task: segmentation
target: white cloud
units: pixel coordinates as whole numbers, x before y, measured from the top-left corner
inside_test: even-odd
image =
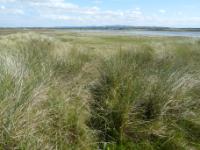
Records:
[[[29,2],[32,6],[40,8],[44,8],[45,6],[45,8],[56,9],[78,9],[79,7],[80,6],[71,3],[67,3],[63,0],[46,0],[42,1],[36,0],[31,0],[33,1],[29,1]]]
[[[102,2],[102,0],[93,0],[93,3],[96,4],[101,4]]]
[[[163,14],[166,13],[166,10],[162,9],[160,9],[159,12]]]
[[[101,10],[101,9],[97,7],[85,8],[80,8],[73,10],[63,10],[62,13],[53,11],[49,11],[47,15],[47,13],[40,12],[41,17],[43,17],[55,20],[72,21],[78,24],[80,21],[80,23],[84,23],[86,25],[94,24],[98,25],[107,24],[126,24],[126,22],[135,22],[138,20],[142,20],[144,19],[143,14],[140,10],[136,9],[123,11],[119,10],[115,11],[107,10]]]
[[[182,14],[183,16],[183,12],[180,11],[176,13],[181,16]]]
[[[24,13],[25,12],[21,9],[12,8],[8,8],[2,5],[0,7],[0,14],[6,14],[19,15],[23,15]]]
[[[163,13],[164,14],[168,13],[165,9],[161,9],[156,12],[146,13],[141,9],[139,8],[115,10],[111,9],[103,9],[99,7],[102,0],[91,0],[91,4],[95,6],[85,7],[73,3],[67,2],[64,0],[0,0],[1,3],[0,8],[0,15],[4,14],[20,15],[25,14],[28,16],[32,16],[32,18],[36,18],[45,21],[37,23],[45,26],[47,24],[45,23],[54,24],[58,27],[60,23],[66,25],[110,25],[114,24],[135,25],[154,25],[161,26],[159,25],[169,26],[193,24],[200,24],[200,17],[189,17],[181,18],[177,16],[183,15],[179,11],[175,12],[174,16],[167,17],[167,16],[163,17]]]
[[[0,8],[1,10],[5,9],[5,6],[1,5],[3,6],[0,6]]]
[[[33,8],[39,12],[40,16],[46,18],[56,20],[71,21],[76,23],[79,21],[87,23],[87,24],[91,23],[102,24],[100,23],[109,24],[114,23],[119,24],[117,23],[121,21],[119,20],[135,20],[141,18],[143,18],[142,15],[140,8],[138,8],[131,10],[124,10],[126,11],[118,10],[103,10],[98,7],[95,6],[91,7],[83,7],[70,3],[68,3],[63,0],[55,0],[57,1],[49,0],[42,1],[35,0],[31,0],[30,4]]]
[[[17,1],[15,0],[0,0],[1,3],[11,3]]]

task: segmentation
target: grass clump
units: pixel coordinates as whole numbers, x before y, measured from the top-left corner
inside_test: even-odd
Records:
[[[87,99],[83,101],[81,98],[81,87],[80,89],[76,89],[77,87],[70,86],[71,83],[63,80],[62,84],[57,83],[61,81],[59,76],[55,76],[56,72],[55,67],[59,60],[51,54],[54,52],[54,43],[51,39],[33,34],[24,35],[14,35],[6,39],[12,44],[5,49],[4,48],[3,41],[1,47],[1,69],[0,73],[1,79],[0,83],[1,85],[0,106],[1,110],[0,115],[0,148],[3,149],[89,149],[93,146],[92,139],[88,138],[93,136],[93,134],[84,123],[87,119],[89,109],[85,106]],[[77,110],[78,106],[81,102],[82,107]],[[19,37],[25,40],[16,40],[20,38]],[[77,94],[76,90],[80,92]],[[71,87],[66,86],[67,84]]]
[[[196,150],[200,148],[200,110],[200,64],[199,41],[195,39],[177,38],[124,37],[120,36],[87,35],[85,39],[82,34],[73,34],[65,35],[61,33],[54,35],[51,32],[51,38],[41,34],[30,33],[5,35],[0,38],[0,149],[57,149],[61,150],[66,149],[100,149],[104,150],[115,149],[123,150],[128,149],[134,149],[138,150],[147,149],[152,150],[171,149],[173,150],[192,149]]]
[[[196,63],[196,59],[187,65],[183,65],[185,60],[183,56],[174,54],[178,51],[174,51],[167,57],[159,58],[158,52],[157,52],[149,47],[143,47],[133,51],[120,51],[115,55],[104,61],[100,67],[100,78],[96,83],[92,85],[91,90],[93,94],[94,101],[91,106],[94,114],[90,126],[99,132],[99,138],[105,142],[110,143],[107,147],[118,149],[170,149],[199,148],[199,142],[192,141],[185,135],[189,134],[189,137],[197,139],[198,131],[196,122],[191,121],[190,115],[193,114],[195,119],[200,119],[195,114],[198,110],[200,102],[196,91],[193,90],[199,88],[199,70],[193,70],[193,63]],[[194,55],[198,55],[196,53],[188,52]],[[197,134],[191,133],[196,132]]]

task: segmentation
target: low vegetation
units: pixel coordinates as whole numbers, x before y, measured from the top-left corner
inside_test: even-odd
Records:
[[[35,33],[31,32],[29,33],[20,33],[0,36],[0,149],[34,149],[83,150],[95,149],[110,150],[124,150],[128,149],[145,150],[196,150],[200,149],[200,40],[195,38],[157,37],[135,37],[111,35],[104,35],[88,33],[73,33],[51,32]]]

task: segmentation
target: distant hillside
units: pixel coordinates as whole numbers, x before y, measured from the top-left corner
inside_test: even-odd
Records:
[[[156,27],[140,26],[89,26],[87,27],[63,27],[61,28],[70,29],[74,29],[89,30],[138,30],[153,31],[193,31],[197,32],[196,31],[200,32],[200,28],[178,28],[162,27]]]
[[[120,25],[116,25],[114,26],[78,26],[80,27],[70,26],[54,27],[25,27],[9,28],[0,28],[1,29],[67,29],[84,30],[129,30],[146,31],[178,31],[182,32],[180,31],[196,32],[200,32],[200,28],[178,28],[166,27],[162,27],[146,26],[126,26]]]

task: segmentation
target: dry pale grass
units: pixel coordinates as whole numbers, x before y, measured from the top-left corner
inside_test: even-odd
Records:
[[[76,34],[70,33],[66,34],[45,32],[46,35],[33,33],[21,33],[1,36],[0,41],[0,149],[84,149],[134,149],[138,150],[147,149],[185,149],[198,150],[200,147],[200,110],[199,112],[200,104],[200,43],[198,39],[183,38],[141,37],[116,36],[112,35]]]

